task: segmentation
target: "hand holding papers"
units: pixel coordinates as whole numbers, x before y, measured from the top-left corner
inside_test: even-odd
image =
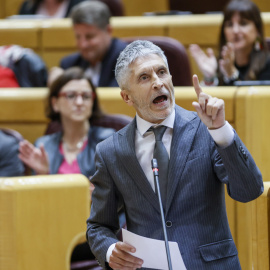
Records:
[[[149,268],[168,270],[167,255],[166,257],[165,243],[164,241],[143,237],[130,232],[122,228],[123,241],[135,247],[137,252],[131,254],[141,259],[144,261],[142,267]],[[172,263],[173,270],[186,270],[180,251],[176,242],[169,242],[169,246],[171,255]]]

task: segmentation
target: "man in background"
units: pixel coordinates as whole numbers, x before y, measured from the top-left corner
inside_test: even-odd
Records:
[[[85,1],[75,6],[71,12],[71,16],[77,47],[79,52],[70,55],[62,59],[60,64],[61,68],[66,69],[73,66],[78,66],[82,68],[90,75],[95,86],[104,87],[119,87],[115,79],[114,70],[117,59],[121,51],[126,47],[126,43],[118,39],[112,38],[112,27],[110,24],[110,20],[111,14],[109,9],[106,4],[98,1]]]

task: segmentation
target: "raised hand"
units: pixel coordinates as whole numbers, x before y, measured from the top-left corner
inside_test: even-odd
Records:
[[[136,257],[131,255],[130,252],[132,253],[135,252],[135,248],[128,244],[123,242],[117,242],[114,249],[113,250],[111,256],[110,255],[109,265],[112,269],[123,270],[135,270],[142,267],[143,261],[140,259]]]
[[[210,129],[216,129],[221,127],[226,124],[225,123],[225,110],[224,101],[215,97],[213,97],[203,92],[199,84],[199,81],[197,75],[193,75],[193,83],[196,94],[197,94],[198,102],[193,102],[192,104],[196,110],[198,114],[198,115],[204,124]]]
[[[196,62],[200,70],[203,74],[205,78],[212,78],[216,76],[217,69],[218,65],[216,58],[212,49],[210,48],[207,49],[207,54],[205,54],[203,50],[197,45],[195,44],[191,44],[189,48],[189,50],[192,56]]]
[[[48,156],[45,150],[43,145],[40,146],[40,148],[35,147],[35,146],[25,139],[24,141],[20,142],[19,149],[19,158],[28,166],[32,169],[38,174],[48,174],[49,172],[49,163]]]
[[[223,46],[221,53],[222,60],[221,58],[219,61],[219,66],[221,73],[225,76],[229,78],[232,76],[236,69],[235,64],[235,56],[234,47],[232,43],[227,43],[227,45]]]

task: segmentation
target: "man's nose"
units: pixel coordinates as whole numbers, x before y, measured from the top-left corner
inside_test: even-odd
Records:
[[[156,73],[153,77],[154,78],[153,81],[153,86],[155,89],[159,89],[163,86],[163,82],[159,77],[159,75],[158,77]]]
[[[86,48],[88,45],[88,43],[86,39],[85,38],[81,38],[78,43],[80,48]]]

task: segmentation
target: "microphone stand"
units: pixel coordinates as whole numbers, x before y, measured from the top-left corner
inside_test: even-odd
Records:
[[[173,270],[171,261],[171,257],[169,247],[169,243],[168,243],[166,227],[165,222],[163,208],[160,191],[159,181],[158,168],[158,164],[156,159],[152,159],[151,163],[152,165],[153,172],[155,183],[156,190],[158,197],[160,209],[162,224],[164,236],[165,242],[166,251],[167,259],[169,270]]]

